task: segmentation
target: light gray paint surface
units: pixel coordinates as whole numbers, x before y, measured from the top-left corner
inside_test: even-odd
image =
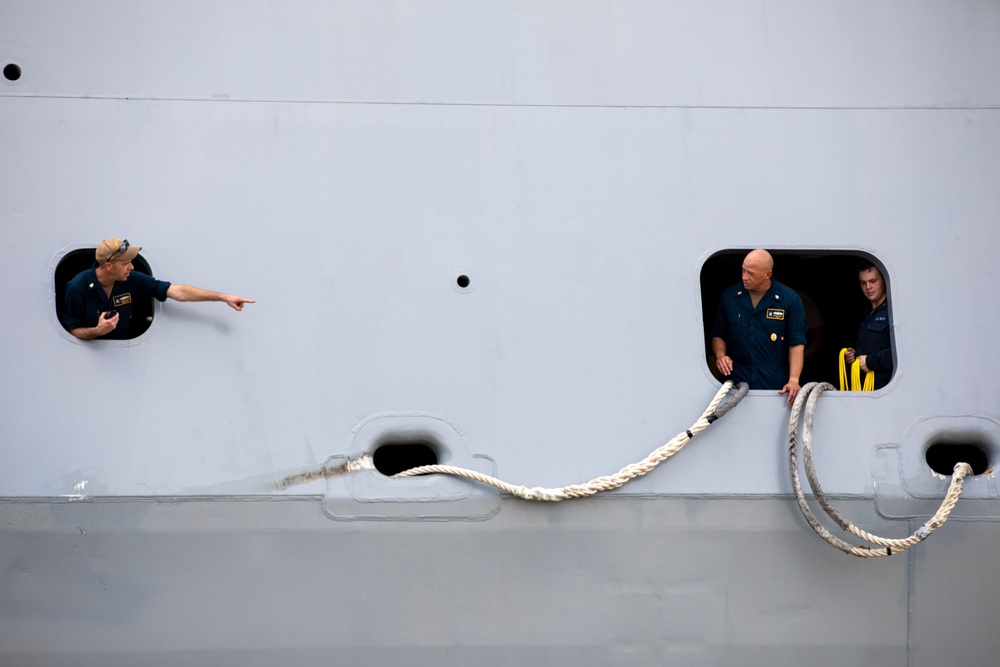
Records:
[[[353,456],[403,428],[434,429],[442,458],[530,486],[562,486],[619,470],[687,428],[719,387],[705,363],[699,273],[717,251],[755,248],[874,255],[890,282],[898,371],[889,387],[871,396],[825,394],[816,417],[816,461],[824,487],[862,527],[902,537],[929,516],[948,484],[923,462],[929,443],[974,432],[995,466],[1000,450],[998,363],[988,348],[998,324],[996,250],[1000,245],[1000,7],[991,2],[815,2],[601,3],[181,2],[168,5],[0,1],[0,62],[22,68],[19,81],[0,80],[0,216],[7,241],[0,363],[0,656],[9,664],[251,664],[289,658],[322,665],[337,656],[358,664],[566,664],[777,664],[938,665],[959,654],[971,664],[993,664],[1000,642],[988,627],[1000,610],[992,569],[999,535],[1000,495],[992,472],[969,480],[953,521],[905,555],[861,563],[821,543],[796,513],[784,458],[788,408],[770,392],[755,392],[663,467],[606,498],[537,508],[452,479],[387,480],[372,470],[274,491],[281,477]],[[159,278],[257,298],[239,315],[220,304],[162,304],[147,335],[126,343],[76,341],[56,322],[52,273],[63,256],[114,234],[134,242]]]

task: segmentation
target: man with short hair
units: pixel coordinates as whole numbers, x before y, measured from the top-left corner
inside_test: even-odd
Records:
[[[95,264],[89,269],[78,274],[67,285],[62,323],[69,332],[81,340],[128,338],[132,305],[137,299],[153,297],[162,302],[168,297],[178,301],[223,301],[239,312],[246,303],[256,303],[250,299],[157,280],[133,268],[132,261],[138,254],[142,247],[130,245],[127,240],[109,238],[100,243],[95,252]]]
[[[881,272],[870,261],[863,261],[858,268],[858,276],[861,289],[870,305],[870,309],[863,318],[858,331],[855,348],[846,348],[845,361],[851,365],[856,359],[860,361],[861,372],[875,372],[874,389],[878,390],[886,386],[891,378],[893,370],[893,362],[890,337],[891,325],[888,307],[886,286]]]
[[[720,299],[712,334],[712,345],[718,371],[735,383],[747,382],[751,389],[778,389],[780,394],[787,394],[788,405],[792,404],[800,388],[799,382],[803,366],[806,337],[806,325],[803,304],[796,292],[773,279],[773,259],[767,251],[756,248],[745,257],[742,267],[742,281],[724,291]]]

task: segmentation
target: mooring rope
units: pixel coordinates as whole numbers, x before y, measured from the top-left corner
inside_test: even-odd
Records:
[[[833,506],[823,491],[815,471],[812,456],[812,429],[816,403],[820,395],[825,391],[834,388],[830,383],[813,383],[803,386],[793,405],[789,422],[788,439],[790,473],[797,503],[808,523],[820,537],[844,552],[859,557],[881,557],[899,553],[922,541],[946,522],[961,494],[965,476],[972,475],[972,468],[967,462],[956,463],[948,491],[937,512],[910,536],[902,539],[885,538],[866,532],[847,521]],[[809,483],[819,504],[838,526],[856,536],[882,548],[876,549],[868,545],[852,545],[831,534],[816,518],[808,506],[800,484],[797,461],[798,436],[797,431],[803,402],[806,406],[803,424],[803,461]]]
[[[541,501],[559,501],[572,498],[580,498],[620,487],[630,480],[648,473],[658,465],[678,452],[695,436],[739,403],[748,392],[748,384],[742,383],[734,390],[732,381],[727,381],[722,386],[703,413],[692,426],[649,454],[645,459],[625,467],[613,475],[598,477],[584,484],[572,485],[560,488],[549,488],[516,486],[473,470],[448,465],[431,465],[418,467],[398,473],[395,477],[415,476],[432,473],[444,473],[468,478],[497,488],[522,499]]]

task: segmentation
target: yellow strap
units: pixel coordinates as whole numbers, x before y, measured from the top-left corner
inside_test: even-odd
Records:
[[[846,367],[845,356],[848,348],[844,348],[840,351],[839,358],[839,366],[840,388],[841,391],[849,391],[850,389]]]
[[[840,352],[839,361],[840,387],[841,391],[874,391],[874,371],[867,371],[862,385],[861,376],[860,361],[856,359],[851,365],[850,378],[849,382],[845,358],[847,348],[843,348]]]

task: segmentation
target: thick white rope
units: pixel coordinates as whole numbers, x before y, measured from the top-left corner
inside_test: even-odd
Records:
[[[748,386],[743,382],[729,397],[734,383],[726,381],[701,416],[691,427],[654,451],[642,461],[626,466],[613,475],[598,477],[584,484],[572,485],[560,488],[549,488],[516,486],[482,473],[464,468],[444,465],[422,466],[398,473],[395,477],[415,476],[431,473],[442,473],[464,477],[493,486],[522,499],[541,501],[559,501],[572,498],[580,498],[620,487],[630,480],[648,473],[658,465],[678,452],[695,436],[737,404],[747,394]],[[720,405],[724,398],[729,398],[726,404]]]
[[[948,491],[937,512],[909,537],[900,539],[885,538],[866,532],[846,520],[833,506],[823,491],[814,469],[812,457],[812,427],[816,402],[823,392],[834,387],[828,383],[808,383],[799,393],[794,403],[789,423],[788,440],[790,473],[798,505],[807,521],[817,534],[829,543],[846,553],[860,557],[881,557],[899,553],[922,541],[945,523],[960,497],[965,477],[972,474],[972,468],[967,462],[956,463]],[[827,514],[843,529],[860,538],[884,548],[877,550],[867,545],[852,545],[836,537],[820,524],[807,505],[800,483],[796,456],[797,446],[797,430],[802,404],[807,401],[803,430],[803,459],[810,485],[818,502]]]

